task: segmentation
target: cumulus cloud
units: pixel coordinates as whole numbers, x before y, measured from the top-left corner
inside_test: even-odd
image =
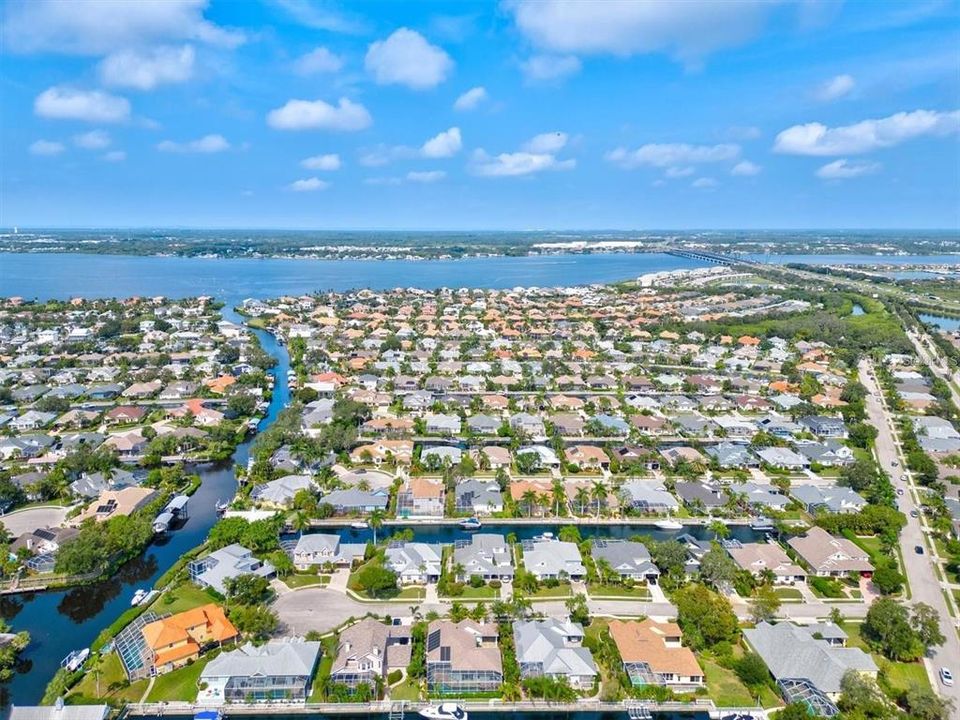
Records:
[[[644,53],[663,52],[688,64],[695,64],[714,51],[742,45],[760,32],[773,4],[759,0],[744,0],[740,2],[716,2],[712,0],[689,0],[682,2],[659,0],[640,2],[633,0],[606,0],[602,2],[569,2],[565,0],[517,0],[510,5],[519,30],[537,46],[558,54],[610,54],[623,57]]]
[[[748,160],[743,160],[735,165],[730,171],[731,175],[738,176],[754,176],[759,174],[762,170],[761,166],[754,163]]]
[[[713,189],[719,185],[715,179],[708,177],[699,177],[691,183],[691,187],[698,189]]]
[[[65,146],[59,142],[40,139],[32,143],[29,147],[29,152],[34,155],[52,157],[60,154],[65,151]]]
[[[461,150],[462,146],[461,130],[457,127],[452,127],[447,130],[442,132],[425,142],[421,148],[421,155],[428,158],[446,158],[451,157]]]
[[[338,154],[323,154],[306,158],[300,163],[303,168],[313,170],[334,171],[340,169],[341,165],[341,160]]]
[[[534,83],[545,83],[558,82],[579,72],[582,66],[581,61],[574,55],[535,55],[521,63],[521,69],[527,81]]]
[[[344,64],[343,59],[335,54],[325,47],[318,47],[313,50],[301,56],[295,61],[294,66],[297,73],[306,76],[320,74],[335,73],[340,71]]]
[[[673,179],[687,177],[693,175],[695,172],[695,168],[690,166],[685,166],[681,167],[668,167],[663,174],[668,178]]]
[[[157,145],[157,149],[162,152],[212,154],[225,151],[230,148],[230,144],[222,135],[216,134],[209,134],[196,140],[185,142],[178,142],[167,140],[162,142]]]
[[[881,165],[878,163],[859,161],[850,161],[846,159],[839,159],[820,167],[816,172],[817,176],[823,179],[831,180],[848,179],[875,173],[880,170]]]
[[[793,126],[779,133],[775,139],[774,150],[780,153],[817,156],[860,154],[894,146],[911,139],[926,135],[943,136],[960,131],[960,111],[945,112],[917,110],[912,112],[900,112],[885,118],[865,120],[851,125],[831,128],[817,122]]]
[[[288,186],[288,189],[295,192],[307,192],[323,190],[327,189],[331,184],[314,176],[309,178],[301,179],[295,181]]]
[[[477,86],[465,92],[458,97],[453,106],[456,111],[468,111],[476,109],[481,103],[488,99],[488,94],[486,90],[483,86]]]
[[[440,181],[446,177],[446,171],[435,170],[433,171],[411,171],[407,173],[406,177],[410,182],[425,183],[432,183]]]
[[[646,144],[632,151],[622,146],[606,153],[606,159],[624,169],[634,169],[641,166],[664,167],[684,166],[735,160],[742,149],[736,144],[696,145],[681,143],[668,143],[666,144]]]
[[[407,28],[399,28],[385,40],[373,42],[369,47],[365,59],[365,67],[378,84],[400,84],[416,90],[422,90],[434,87],[444,81],[455,66],[452,60],[444,50],[431,44],[420,34]]]
[[[849,94],[854,88],[856,83],[854,78],[848,74],[840,74],[828,80],[820,85],[814,92],[814,97],[821,102],[827,102],[841,98]]]
[[[292,99],[283,106],[270,111],[267,116],[267,122],[272,128],[283,130],[296,130],[319,129],[348,132],[363,130],[372,124],[372,117],[365,107],[346,98],[341,98],[336,106],[332,105],[321,100],[312,101]]]
[[[186,45],[182,47],[159,47],[144,51],[134,50],[123,50],[108,55],[99,65],[99,74],[102,82],[109,86],[133,88],[140,90],[151,90],[160,85],[182,83],[192,78],[195,56],[195,52],[192,46]]]
[[[75,145],[84,149],[93,150],[101,150],[107,148],[111,143],[111,138],[107,132],[100,130],[95,130],[74,136],[73,141]]]
[[[223,28],[205,19],[203,14],[208,4],[208,0],[138,0],[134,2],[118,2],[114,0],[12,0],[7,3],[1,27],[5,46],[9,51],[20,53],[47,52],[87,55],[107,54],[119,48],[129,48],[172,40],[187,40],[234,48],[245,40],[240,32]]]
[[[121,162],[125,160],[127,156],[125,151],[118,150],[114,150],[106,153],[102,156],[104,161],[111,162]]]
[[[522,150],[533,153],[555,153],[564,148],[568,141],[568,134],[559,131],[537,134],[522,146]]]
[[[130,103],[125,98],[100,91],[84,91],[56,85],[44,91],[34,100],[34,111],[38,116],[50,119],[78,120],[95,123],[114,123],[128,120],[130,113]]]
[[[309,28],[341,33],[356,34],[364,31],[364,24],[361,20],[339,11],[335,11],[325,3],[317,3],[310,0],[271,0],[272,4],[278,6],[297,22]]]

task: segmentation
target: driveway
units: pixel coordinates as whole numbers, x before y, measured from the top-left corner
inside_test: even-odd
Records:
[[[49,527],[55,527],[61,525],[70,509],[63,507],[38,507],[13,512],[0,518],[0,522],[14,538],[38,528]]]

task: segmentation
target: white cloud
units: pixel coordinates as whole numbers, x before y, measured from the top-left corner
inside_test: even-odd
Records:
[[[468,111],[476,109],[481,103],[488,99],[488,94],[485,88],[481,86],[477,86],[465,92],[458,97],[453,106],[456,111]]]
[[[863,175],[872,174],[880,170],[881,165],[877,163],[858,161],[850,161],[846,159],[839,159],[820,167],[816,172],[817,176],[823,179],[832,180],[855,178]]]
[[[128,120],[130,113],[130,104],[125,98],[100,91],[84,91],[56,85],[44,91],[34,100],[34,111],[39,116],[51,119],[77,120],[100,123],[112,123]]]
[[[361,33],[364,29],[364,24],[357,19],[342,13],[334,11],[323,3],[316,3],[309,0],[272,0],[272,4],[277,5],[299,23],[313,29],[352,34]]]
[[[294,68],[299,74],[307,76],[311,75],[327,73],[336,73],[340,71],[344,64],[344,60],[325,47],[318,47],[298,58],[294,64]]]
[[[157,149],[163,152],[212,154],[225,151],[230,148],[230,144],[222,135],[216,134],[209,134],[199,139],[182,143],[168,140],[162,142],[157,145]]]
[[[854,88],[856,84],[855,80],[850,74],[842,74],[834,77],[821,84],[814,92],[814,97],[821,102],[827,102],[841,98],[849,94]]]
[[[310,101],[295,99],[290,100],[283,106],[268,112],[267,123],[273,128],[283,130],[296,130],[319,129],[348,132],[363,130],[372,124],[372,117],[365,107],[346,98],[340,98],[337,107],[320,100]]]
[[[582,66],[581,62],[575,55],[535,55],[521,63],[521,69],[525,77],[529,82],[542,83],[558,82],[579,72]]]
[[[446,177],[446,171],[435,170],[433,171],[412,171],[407,173],[406,177],[410,182],[425,183],[433,183],[441,180]]]
[[[471,165],[471,171],[477,175],[487,177],[498,177],[521,176],[549,170],[556,171],[573,169],[577,163],[574,159],[558,160],[554,155],[547,153],[534,153],[526,152],[502,153],[495,156],[491,156],[481,149],[474,152]]]
[[[641,166],[666,167],[693,165],[733,160],[737,158],[741,150],[740,146],[736,144],[694,145],[677,143],[667,144],[647,144],[633,150],[620,147],[608,152],[605,159],[625,169],[634,169]]]
[[[76,146],[90,150],[101,150],[106,148],[112,143],[109,134],[101,130],[94,130],[89,132],[74,136],[73,141]]]
[[[665,177],[673,179],[691,176],[695,173],[695,168],[690,166],[676,166],[674,167],[668,167],[664,173]]]
[[[738,176],[754,176],[759,174],[762,170],[761,166],[748,160],[743,160],[735,165],[731,170],[731,175]]]
[[[605,0],[601,2],[569,2],[565,0],[517,0],[510,5],[519,29],[537,46],[556,53],[593,54],[610,54],[625,57],[640,53],[664,52],[688,64],[695,64],[714,51],[744,44],[759,33],[773,4],[756,0],[743,0],[739,2],[717,2],[713,0],[687,0],[683,2],[656,0],[641,2],[634,0]]]
[[[128,48],[171,40],[188,40],[234,48],[245,40],[241,33],[220,27],[206,20],[203,16],[208,0],[139,0],[133,1],[99,0],[13,0],[7,3],[1,27],[5,46],[9,51],[23,53],[48,52],[88,55],[108,54],[119,48]]]
[[[454,63],[444,50],[431,44],[420,34],[407,28],[400,28],[384,40],[375,42],[370,45],[365,59],[365,67],[378,84],[400,84],[416,90],[430,89],[444,81],[452,70]]]
[[[691,183],[691,187],[698,189],[711,189],[715,188],[719,185],[715,179],[708,177],[699,177]]]
[[[334,171],[340,169],[341,165],[341,160],[338,154],[323,154],[306,158],[300,163],[303,168],[313,170]]]
[[[34,155],[43,156],[55,156],[60,154],[65,151],[65,146],[59,142],[40,139],[32,143],[29,147],[29,152]]]
[[[911,139],[926,135],[942,136],[960,131],[960,111],[945,112],[917,110],[912,112],[901,112],[882,119],[869,119],[851,125],[832,128],[816,122],[790,127],[778,134],[775,141],[774,150],[781,153],[816,156],[823,156],[866,153],[879,149],[894,146]]]
[[[102,159],[108,162],[121,162],[125,160],[127,156],[125,151],[118,150],[114,150],[104,154]]]
[[[539,134],[524,144],[521,148],[525,151],[533,153],[555,153],[564,148],[568,141],[568,134],[557,131]]]
[[[366,167],[377,167],[385,165],[396,160],[417,157],[419,150],[406,146],[389,146],[384,144],[380,144],[373,147],[362,150],[359,159],[360,164]]]
[[[426,141],[421,148],[421,153],[424,157],[431,158],[446,158],[451,157],[461,150],[462,146],[461,130],[457,127],[452,127],[447,130]]]
[[[151,90],[160,85],[182,83],[192,78],[195,56],[195,52],[192,46],[186,45],[182,47],[158,47],[143,51],[135,50],[123,50],[108,55],[99,65],[99,72],[101,80],[105,85],[132,88],[142,90]]]
[[[295,192],[308,192],[321,190],[325,190],[330,186],[329,182],[322,180],[316,177],[309,177],[311,178],[302,179],[295,181],[288,186],[289,189]]]
[[[371,177],[364,180],[364,184],[375,186],[394,186],[402,184],[402,179],[398,177]]]

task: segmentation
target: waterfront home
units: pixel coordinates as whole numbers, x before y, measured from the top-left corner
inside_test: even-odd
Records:
[[[698,509],[708,513],[711,513],[724,507],[727,501],[727,496],[717,487],[697,482],[677,481],[675,485],[675,492],[686,506],[692,509]]]
[[[444,514],[444,486],[442,480],[422,477],[413,477],[407,479],[400,487],[397,494],[397,516],[405,518],[413,517],[434,518],[442,518]]]
[[[187,566],[190,579],[201,587],[208,587],[223,595],[227,595],[226,582],[243,574],[253,574],[268,578],[275,575],[275,569],[271,563],[255,558],[251,551],[238,544],[232,544],[214,551],[206,556],[190,561]]]
[[[368,617],[345,629],[339,635],[336,657],[331,667],[330,682],[354,689],[361,684],[367,684],[372,690],[376,685],[376,678],[384,678],[391,670],[406,670],[410,660],[412,647],[409,626],[387,625],[374,618]]]
[[[512,458],[509,449],[500,446],[492,445],[488,445],[470,451],[478,467],[483,468],[485,467],[495,471],[501,468],[508,469],[512,463]]]
[[[822,442],[806,442],[797,444],[796,450],[811,462],[826,467],[830,467],[850,465],[854,463],[853,451],[836,439],[829,439]]]
[[[517,457],[530,455],[534,456],[532,463],[533,471],[559,469],[560,465],[560,460],[552,448],[542,445],[530,445],[518,449],[515,453]]]
[[[106,448],[114,450],[121,459],[130,460],[135,460],[145,453],[148,445],[149,441],[143,434],[141,429],[137,429],[121,433],[112,434],[107,437],[102,446]]]
[[[315,566],[351,566],[354,562],[363,560],[366,548],[366,543],[349,544],[341,542],[340,536],[335,534],[311,533],[300,535],[294,548],[292,556],[295,567],[300,571],[309,570]]]
[[[494,624],[464,620],[457,623],[446,620],[434,620],[428,626],[426,649],[427,688],[429,692],[439,694],[498,692],[503,680],[503,670],[500,650],[498,646],[498,626]]]
[[[841,577],[855,572],[867,577],[873,573],[873,567],[869,560],[869,555],[853,542],[845,538],[839,538],[832,536],[822,528],[814,526],[803,536],[791,538],[788,542],[815,575],[822,577]]]
[[[610,620],[609,632],[619,653],[624,669],[633,685],[639,687],[649,685],[663,686],[682,691],[705,686],[705,676],[693,652],[682,644],[682,632],[677,624],[657,621],[648,618],[642,621]]]
[[[234,650],[222,653],[207,664],[200,674],[201,689],[197,698],[198,704],[285,702],[305,702],[310,693],[311,682],[321,650],[321,642],[310,642],[294,638],[276,639],[259,646],[248,643]]]
[[[754,577],[761,578],[769,572],[776,584],[793,584],[798,582],[802,583],[806,581],[806,571],[791,560],[781,546],[773,542],[763,543],[746,543],[733,542],[726,544],[727,551],[740,569],[751,573]]]
[[[75,495],[86,498],[93,498],[111,490],[118,490],[128,487],[139,486],[140,478],[133,473],[122,468],[114,468],[106,472],[84,473],[70,485],[71,492]]]
[[[438,544],[431,544],[420,542],[391,542],[385,552],[385,565],[397,575],[400,585],[434,583],[438,581],[442,570],[442,547]]]
[[[475,515],[489,515],[493,513],[503,512],[503,496],[497,481],[492,479],[485,480],[473,478],[461,481],[455,488],[455,510],[460,513],[469,513]]]
[[[579,689],[591,687],[600,673],[589,649],[582,646],[584,632],[581,625],[570,621],[548,618],[544,620],[516,621],[513,626],[515,654],[520,668],[521,678],[542,677],[566,680],[571,687]]]
[[[432,469],[437,471],[445,467],[449,467],[460,463],[462,458],[463,451],[458,447],[452,446],[432,446],[422,448],[420,459],[422,465],[429,470]]]
[[[772,510],[781,511],[790,503],[790,499],[781,493],[779,489],[773,485],[751,482],[746,483],[730,485],[729,492],[743,499],[746,504],[753,509],[761,511]]]
[[[176,669],[197,660],[203,650],[234,641],[239,633],[219,606],[212,603],[150,622],[142,627],[141,632],[145,645],[149,652],[149,661],[153,673],[160,674]]]
[[[16,559],[20,550],[24,550],[34,556],[56,554],[64,544],[69,542],[79,534],[79,530],[72,527],[42,527],[22,534],[9,545],[9,555],[10,559]]]
[[[393,462],[403,465],[409,465],[413,455],[413,442],[406,440],[377,440],[376,442],[359,446],[350,451],[351,462],[363,464],[372,463],[378,466],[385,462]]]
[[[113,709],[108,705],[87,704],[73,705],[66,705],[62,697],[58,697],[52,705],[35,706],[19,705],[12,705],[9,712],[8,720],[107,720]]]
[[[10,421],[7,426],[19,433],[27,432],[44,428],[56,419],[56,413],[39,411],[31,409]]]
[[[791,486],[790,493],[797,500],[802,503],[807,511],[812,514],[822,510],[832,513],[849,513],[858,512],[864,508],[867,504],[866,500],[852,489],[841,486],[823,487],[825,486],[804,484]]]
[[[546,434],[544,423],[542,419],[538,416],[531,415],[527,413],[517,413],[510,417],[509,422],[510,427],[515,431],[519,431],[529,438],[535,440],[545,438]]]
[[[566,448],[565,453],[565,458],[567,463],[580,469],[597,470],[608,469],[610,465],[610,458],[601,448],[588,445],[575,445]]]
[[[795,471],[809,468],[810,462],[806,457],[788,448],[782,447],[765,447],[755,451],[755,453],[764,464],[770,467],[791,470]]]
[[[436,435],[458,435],[461,430],[461,420],[458,415],[450,414],[427,414],[424,421],[427,434]]]
[[[147,411],[143,407],[128,405],[114,407],[104,414],[104,419],[107,424],[120,424],[137,423],[143,420],[147,416]]]
[[[877,677],[878,669],[872,658],[860,648],[846,647],[823,637],[822,626],[799,626],[789,622],[773,624],[761,622],[754,628],[744,629],[743,635],[750,648],[762,658],[787,703],[801,702],[819,715],[832,718],[838,711],[836,703],[840,696],[842,678],[850,671],[873,678]]]
[[[287,475],[256,486],[252,490],[250,496],[253,500],[268,506],[282,508],[289,508],[298,492],[303,491],[312,494],[316,489],[316,485],[310,475]]]
[[[495,435],[501,424],[501,420],[490,415],[480,414],[467,417],[467,427],[469,432],[478,435]]]
[[[82,511],[68,521],[72,526],[77,527],[86,520],[91,518],[98,522],[103,522],[113,517],[129,515],[149,504],[157,495],[157,491],[151,488],[131,487],[127,487],[117,490],[109,490],[105,491]]]
[[[385,489],[377,489],[368,491],[353,487],[329,492],[320,498],[320,504],[328,504],[333,507],[336,514],[343,515],[364,514],[386,509],[389,501],[389,492]]]
[[[591,553],[603,580],[603,575],[600,571],[601,567],[605,564],[609,571],[623,580],[656,584],[660,574],[658,567],[653,563],[649,552],[643,543],[618,539],[596,538],[592,542]]]
[[[523,550],[523,563],[526,570],[534,575],[539,582],[548,579],[558,579],[579,580],[586,576],[586,570],[579,549],[575,543],[556,540],[524,540],[522,544]]]
[[[514,577],[513,555],[512,548],[507,544],[503,535],[486,533],[475,533],[467,540],[457,540],[454,547],[453,562],[455,566],[461,566],[463,570],[456,580],[463,583],[475,575],[486,581],[494,580],[509,581]]]
[[[664,486],[662,481],[656,480],[633,480],[624,484],[620,490],[624,504],[638,511],[647,513],[674,512],[679,509],[679,502]]]

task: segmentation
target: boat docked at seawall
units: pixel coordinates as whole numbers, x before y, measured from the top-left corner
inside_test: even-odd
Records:
[[[655,523],[655,525],[658,529],[665,530],[679,530],[683,528],[683,524],[675,520],[667,518],[669,519],[662,520]]]
[[[459,703],[445,702],[437,705],[430,706],[419,711],[419,715],[430,720],[468,720],[468,713]]]
[[[361,530],[369,528],[369,523],[365,521],[356,521],[350,523],[350,528],[357,530]]]
[[[465,530],[477,530],[481,529],[482,525],[481,521],[475,517],[474,517],[464,519],[459,522],[460,527]]]
[[[201,710],[194,713],[194,720],[223,720],[223,713],[218,709],[209,709],[207,710]]]
[[[136,590],[131,600],[131,606],[134,607],[139,606],[143,602],[147,595],[148,591],[141,588]]]
[[[759,709],[742,710],[726,709],[719,709],[710,711],[708,715],[711,720],[767,720],[768,716],[765,710]]]
[[[89,648],[82,648],[84,649],[72,651],[61,662],[61,667],[71,672],[78,670],[88,658],[90,654]]]

